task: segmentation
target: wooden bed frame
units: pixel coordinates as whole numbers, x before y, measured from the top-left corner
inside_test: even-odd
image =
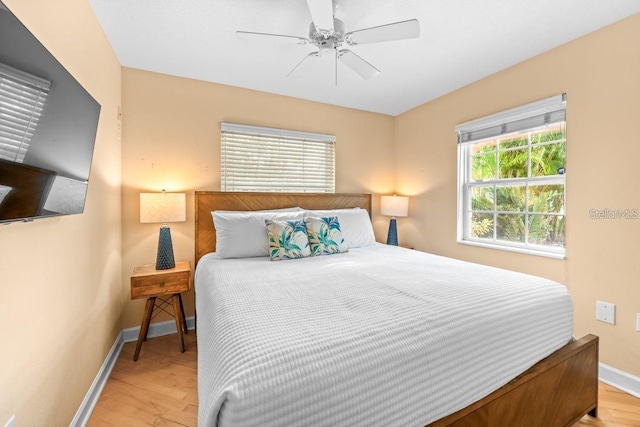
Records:
[[[571,426],[587,414],[597,418],[598,394],[598,336],[588,335],[564,346],[523,373],[504,386],[482,399],[457,412],[430,424],[429,427],[453,426],[458,427],[498,426],[511,427],[515,426],[540,427]],[[205,254],[215,250],[215,232],[211,212],[215,210],[254,210],[273,209],[297,206],[308,209],[328,209],[358,207],[366,209],[371,213],[371,194],[304,194],[211,192],[195,191],[195,240],[196,262]]]

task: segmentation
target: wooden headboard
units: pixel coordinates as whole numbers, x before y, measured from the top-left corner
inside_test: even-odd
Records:
[[[371,194],[321,194],[299,193],[263,193],[195,191],[195,257],[196,263],[204,255],[215,250],[216,242],[216,234],[211,212],[215,210],[234,210],[241,211],[274,209],[298,206],[307,209],[331,209],[359,207],[365,209],[371,214]]]

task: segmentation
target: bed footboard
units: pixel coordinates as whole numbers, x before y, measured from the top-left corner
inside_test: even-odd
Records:
[[[586,414],[597,417],[598,387],[598,336],[588,335],[580,339],[566,345],[548,357],[544,359],[504,386],[481,400],[457,412],[430,424],[429,427],[498,426],[509,426],[524,425],[535,427],[571,426]]]

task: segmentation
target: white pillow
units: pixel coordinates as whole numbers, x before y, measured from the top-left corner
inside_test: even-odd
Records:
[[[302,220],[305,212],[259,212],[255,211],[241,212],[228,212],[212,211],[214,224],[216,229],[216,254],[221,258],[241,258],[265,256],[269,256],[269,242],[265,220]]]
[[[353,208],[349,209],[317,210],[305,210],[305,216],[318,218],[323,217],[330,217],[337,216],[344,240],[348,248],[355,248],[376,245],[375,237],[370,217],[367,210],[358,208]]]

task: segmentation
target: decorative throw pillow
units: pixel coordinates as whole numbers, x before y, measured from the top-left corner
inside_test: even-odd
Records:
[[[314,210],[305,210],[305,217],[314,217],[316,218],[337,216],[340,223],[341,229],[347,247],[348,249],[368,246],[374,246],[376,243],[374,232],[372,226],[371,219],[367,210],[358,208],[352,208],[350,209]]]
[[[266,219],[265,223],[267,227],[270,248],[269,253],[271,260],[295,259],[310,256],[309,242],[304,221],[302,220],[292,220],[280,221]]]
[[[326,255],[330,254],[343,253],[348,251],[347,246],[343,237],[339,221],[336,215],[331,217],[323,217],[319,218],[309,217],[305,218],[305,223],[309,240],[311,255]]]

